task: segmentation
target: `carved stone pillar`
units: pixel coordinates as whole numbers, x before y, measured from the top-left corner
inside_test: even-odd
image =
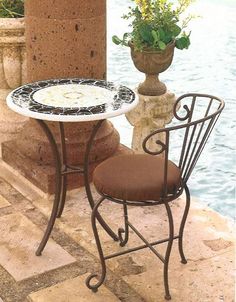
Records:
[[[25,31],[24,19],[0,18],[0,143],[7,140],[12,139],[15,135],[21,128],[26,120],[27,119],[9,110],[6,104],[6,97],[11,90],[19,86],[26,81],[26,60],[25,37],[24,33]]]
[[[134,126],[132,144],[132,148],[135,152],[140,153],[144,153],[142,147],[142,143],[145,137],[153,131],[161,128],[165,127],[166,124],[170,123],[173,117],[173,106],[176,99],[174,94],[167,91],[166,93],[160,96],[147,96],[139,94],[139,105],[130,112],[126,114],[126,117],[130,123],[130,124]],[[156,150],[156,143],[155,143],[157,139],[163,140],[163,137],[160,135],[159,137],[155,136],[152,141],[150,138],[148,147],[152,150]]]
[[[62,0],[26,0],[25,5],[26,33],[27,63],[27,76],[28,82],[52,78],[75,77],[102,79],[106,77],[106,0],[95,1],[91,0],[72,0],[68,1]],[[54,168],[50,157],[51,151],[46,139],[42,134],[35,121],[31,121],[26,123],[16,140],[3,144],[3,157],[6,162],[18,170],[31,181],[46,192],[53,193]],[[68,123],[66,127],[67,133],[68,163],[81,162],[87,141],[94,123]],[[119,135],[112,125],[107,122],[100,130],[95,140],[96,151],[91,163],[91,172],[97,163],[112,155],[119,149]],[[73,175],[69,181],[69,189],[82,184],[83,176]],[[56,125],[52,124],[52,129],[57,133]]]

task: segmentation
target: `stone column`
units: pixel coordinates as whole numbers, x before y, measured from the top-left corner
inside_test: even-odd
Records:
[[[0,18],[0,143],[7,140],[12,139],[21,128],[26,120],[27,119],[9,110],[6,104],[6,97],[10,92],[13,89],[19,86],[26,81],[26,61],[25,38],[24,31],[25,33],[24,19]]]
[[[134,126],[132,144],[132,149],[137,153],[144,153],[142,147],[142,143],[145,137],[153,131],[162,128],[164,128],[166,124],[170,123],[173,117],[173,106],[176,99],[174,94],[168,91],[164,94],[159,96],[147,96],[139,94],[139,105],[130,112],[126,114],[126,117],[130,123],[130,124]],[[150,138],[148,147],[151,150],[157,150],[156,140],[158,139],[163,140],[163,137],[160,133],[159,137],[157,136],[153,137],[152,141]]]
[[[91,0],[39,0],[28,0],[25,2],[26,20],[27,75],[29,82],[51,78],[76,77],[105,79],[106,75],[106,0],[97,1]],[[9,142],[3,146],[3,159],[18,170],[36,185],[46,192],[53,193],[54,170],[50,147],[34,120],[30,120],[14,141]],[[73,164],[82,162],[86,144],[94,123],[72,123],[66,125],[68,156],[68,163]],[[93,155],[91,163],[91,171],[97,163],[114,154],[119,146],[119,135],[110,122],[106,122],[100,130],[95,140],[96,149]],[[82,184],[82,178],[74,175],[69,180],[69,189]],[[50,127],[54,132],[58,133],[56,124],[51,122]]]
[[[44,79],[68,77],[79,77],[104,79],[106,76],[106,0],[101,0],[97,1],[91,0],[67,0],[27,0],[25,5],[26,23],[27,61],[28,82]]]

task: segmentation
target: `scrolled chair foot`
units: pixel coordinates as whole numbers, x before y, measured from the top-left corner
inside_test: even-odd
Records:
[[[184,258],[185,259],[181,259],[181,263],[183,264],[187,264],[187,260]]]
[[[123,247],[125,246],[128,240],[126,232],[123,228],[119,228],[118,231],[118,235],[120,243],[120,246]],[[125,239],[124,237],[123,235],[125,235]]]
[[[172,295],[169,294],[165,295],[165,300],[171,300],[171,296]]]
[[[101,277],[101,278],[97,283],[93,284],[91,284],[91,281],[96,278],[96,279],[100,279],[99,278],[98,274],[90,274],[92,275],[88,276],[85,282],[87,287],[91,290],[96,293],[97,292],[99,287],[103,284],[104,280],[104,277]]]

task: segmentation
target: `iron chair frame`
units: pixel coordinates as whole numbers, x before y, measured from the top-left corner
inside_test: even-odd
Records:
[[[190,194],[187,182],[200,156],[211,133],[224,107],[224,102],[220,99],[214,96],[206,94],[190,93],[183,95],[176,100],[173,110],[174,117],[181,122],[188,120],[183,124],[156,130],[147,136],[143,142],[143,149],[147,154],[154,155],[164,155],[164,182],[162,196],[159,201],[132,201],[117,199],[100,192],[101,197],[97,202],[92,210],[91,221],[98,252],[100,258],[102,271],[100,276],[97,274],[91,274],[86,280],[87,287],[93,291],[96,292],[103,283],[106,276],[106,260],[130,253],[139,250],[149,247],[149,249],[164,263],[164,277],[165,297],[166,301],[171,299],[168,278],[168,267],[173,241],[178,238],[178,246],[181,262],[186,265],[187,261],[183,249],[183,239],[184,229],[190,206]],[[104,255],[97,228],[96,221],[100,215],[98,211],[99,207],[106,199],[123,205],[124,217],[124,228],[118,228],[118,236],[121,247],[125,246],[129,238],[129,229],[130,227],[145,244],[119,252],[104,256]],[[127,206],[144,206],[159,205],[164,204],[167,214],[169,225],[169,234],[168,238],[149,243],[135,227],[128,221],[128,210]],[[181,173],[181,186],[177,188],[173,194],[169,194],[167,190],[168,161],[169,153],[169,144],[170,132],[186,127],[180,157],[179,166]],[[185,191],[186,197],[186,203],[182,219],[180,225],[178,235],[174,235],[174,222],[172,212],[169,203],[179,197]],[[205,114],[203,118],[192,121],[194,108],[198,97],[210,99]],[[156,140],[156,144],[160,146],[160,150],[156,151],[151,151],[148,147],[148,140],[159,133],[165,133],[165,141]],[[192,98],[191,106],[190,108],[186,105],[183,106],[186,112],[186,116],[180,117],[178,114],[178,109],[182,100],[189,97]],[[152,247],[165,242],[168,242],[164,258],[154,247]],[[195,144],[190,155],[190,149],[197,126],[201,124]],[[212,104],[214,100],[218,101],[219,105],[215,113],[209,114]],[[197,145],[201,135],[204,125],[208,120],[209,122],[199,145]],[[92,284],[94,277],[98,279],[97,283]],[[186,144],[190,133],[189,144]],[[191,133],[190,132],[190,127],[194,127]]]

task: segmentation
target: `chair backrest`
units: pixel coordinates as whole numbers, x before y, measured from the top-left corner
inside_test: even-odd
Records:
[[[156,130],[146,137],[143,143],[143,148],[145,152],[154,155],[158,155],[163,154],[165,157],[165,167],[164,184],[166,184],[168,171],[167,169],[169,156],[173,154],[175,164],[180,168],[183,185],[186,184],[201,154],[212,131],[224,107],[224,102],[220,99],[214,96],[204,94],[190,93],[179,97],[175,103],[173,110],[174,115],[173,126],[162,129]],[[154,150],[150,148],[149,141],[155,139],[158,148]]]

